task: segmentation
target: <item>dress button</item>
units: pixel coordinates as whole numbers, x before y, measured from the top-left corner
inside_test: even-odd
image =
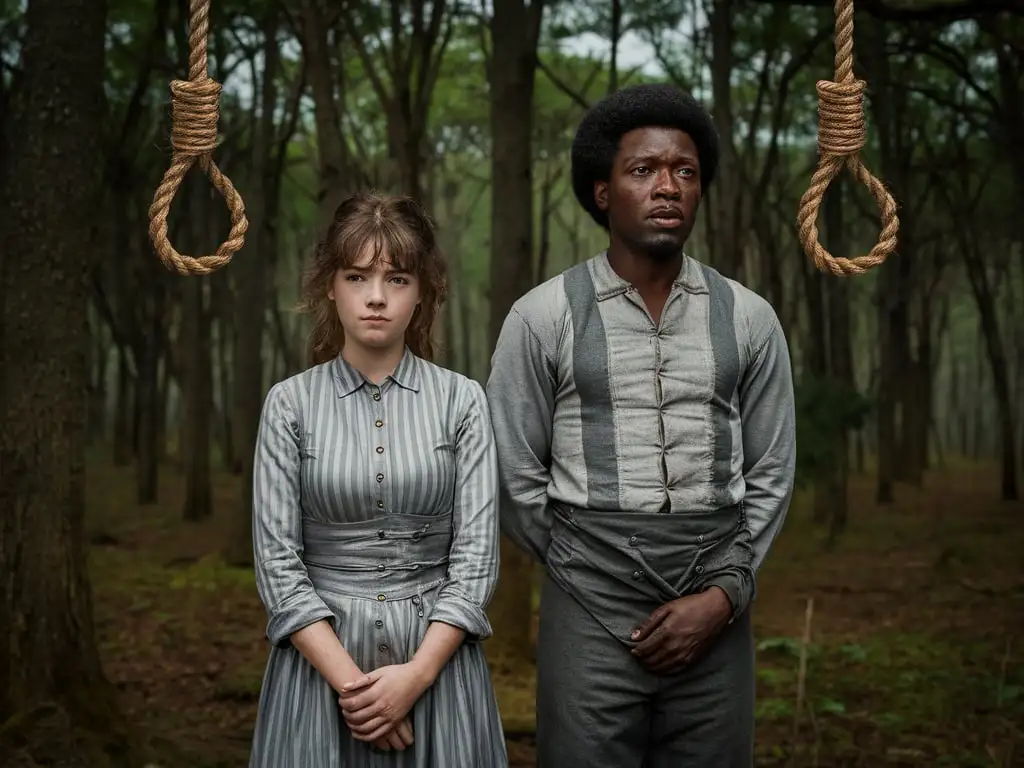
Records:
[[[379,619],[375,621],[375,625],[378,629],[383,627],[383,621]]]
[[[629,544],[632,546],[636,546],[638,541],[638,537],[634,535],[629,538]]]
[[[378,564],[377,569],[378,571],[383,572],[385,569],[385,565],[383,564]]]
[[[420,601],[419,597],[417,596],[413,596],[411,600],[414,605],[418,605]]]
[[[382,454],[384,451],[384,450],[383,446],[379,446],[375,449],[378,454]]]
[[[373,394],[373,398],[375,401],[379,401],[381,399],[381,395],[379,391],[375,391]]]
[[[378,538],[382,539],[386,538],[386,532],[383,530],[378,530],[377,534]]]
[[[414,531],[411,535],[412,539],[418,541],[422,536],[423,535],[421,531]]]
[[[382,473],[378,473],[376,477],[376,480],[379,484],[383,482],[384,476]]]
[[[702,574],[705,570],[703,565],[697,565],[695,569],[698,574]]]
[[[377,600],[381,602],[383,602],[387,599],[385,594],[378,594],[377,596]]]
[[[638,580],[642,578],[643,574],[643,572],[639,570],[635,570],[632,575],[632,576],[634,580]]]
[[[382,508],[384,507],[384,503],[382,500],[378,500],[376,504],[376,505],[378,508]]]
[[[378,645],[380,652],[385,653],[389,650],[389,648],[387,644],[383,644]]]
[[[375,425],[377,428],[381,428],[383,425],[383,421],[378,419],[377,421],[376,419]]]

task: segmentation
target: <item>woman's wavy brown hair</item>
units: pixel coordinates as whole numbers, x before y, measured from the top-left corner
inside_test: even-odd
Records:
[[[312,262],[304,277],[300,309],[312,315],[313,321],[308,350],[310,366],[326,362],[338,356],[344,346],[344,333],[334,302],[327,296],[338,270],[351,267],[370,246],[374,249],[374,264],[386,254],[394,269],[416,275],[419,283],[420,299],[406,333],[406,343],[414,354],[430,361],[435,353],[430,331],[447,291],[445,263],[438,247],[433,223],[422,207],[413,198],[402,195],[384,195],[372,192],[359,192],[345,199],[338,207],[324,238],[316,246]]]

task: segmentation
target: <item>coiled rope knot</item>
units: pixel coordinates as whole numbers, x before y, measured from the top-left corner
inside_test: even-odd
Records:
[[[818,131],[819,161],[808,188],[801,200],[797,218],[799,238],[806,254],[812,259],[819,270],[838,275],[861,274],[882,263],[895,250],[899,225],[896,204],[886,187],[865,168],[859,154],[866,143],[866,125],[863,106],[866,83],[853,77],[853,0],[836,0],[835,65],[835,80],[817,82],[819,126]],[[835,257],[819,244],[816,223],[817,215],[826,190],[844,166],[849,168],[859,181],[869,189],[879,206],[882,228],[878,241],[867,255],[851,258]]]
[[[216,147],[218,134],[217,129],[219,114],[219,99],[222,89],[219,83],[209,78],[198,80],[175,80],[171,82],[172,104],[172,120],[171,143],[176,152],[188,155],[197,155],[210,154]]]
[[[816,88],[819,101],[818,106],[819,122],[818,146],[820,154],[830,156],[847,156],[857,154],[866,144],[866,129],[863,106],[865,83],[859,79],[850,82],[840,83],[829,81],[818,81]]]
[[[216,147],[221,85],[208,77],[206,52],[208,25],[209,0],[191,0],[189,24],[189,79],[171,81],[172,107],[171,144],[174,150],[170,165],[155,193],[149,212],[149,235],[155,250],[165,266],[182,274],[209,274],[230,261],[233,254],[242,247],[248,225],[242,199],[228,178],[218,168],[210,156]],[[167,220],[171,203],[184,177],[193,164],[198,164],[214,186],[224,197],[230,211],[231,227],[228,237],[212,255],[192,257],[178,253],[169,242]]]

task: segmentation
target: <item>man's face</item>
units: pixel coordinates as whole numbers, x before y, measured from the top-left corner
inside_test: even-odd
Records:
[[[692,229],[701,198],[700,168],[697,148],[689,135],[678,129],[662,127],[642,127],[623,135],[611,169],[609,180],[595,182],[595,198],[597,205],[608,217],[610,234],[625,244],[656,258],[669,260],[680,253]]]

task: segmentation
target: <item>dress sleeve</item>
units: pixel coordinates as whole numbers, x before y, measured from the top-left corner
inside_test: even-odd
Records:
[[[484,611],[494,592],[498,575],[498,547],[499,527],[496,504],[498,490],[496,453],[490,420],[483,390],[479,383],[468,380],[468,407],[459,424],[456,436],[456,469],[453,517],[453,538],[450,550],[447,576],[428,619],[443,622],[465,630],[470,640],[483,640],[491,636],[493,630]]]
[[[257,589],[268,615],[267,637],[273,645],[287,645],[293,633],[322,619],[334,620],[334,615],[314,589],[304,564],[300,499],[300,475],[299,426],[292,398],[283,383],[271,389],[264,403],[259,426],[254,458],[253,517],[254,556]]]

